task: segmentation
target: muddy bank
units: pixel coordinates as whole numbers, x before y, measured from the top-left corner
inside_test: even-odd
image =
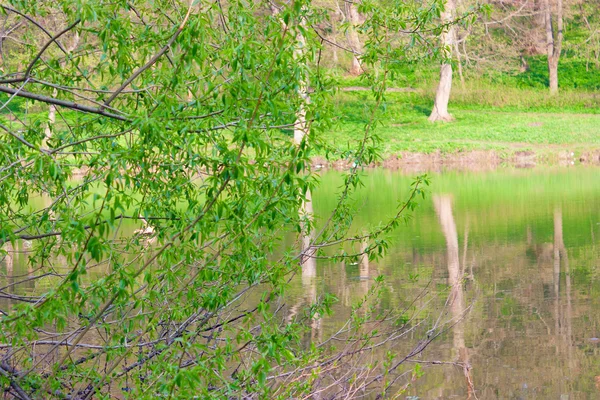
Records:
[[[568,167],[579,164],[600,166],[600,150],[587,151],[577,154],[571,151],[564,151],[552,152],[518,151],[509,154],[492,151],[477,150],[452,153],[443,153],[438,151],[431,153],[416,153],[404,152],[398,155],[393,155],[380,162],[374,163],[367,167],[372,168],[381,167],[392,170],[401,170],[409,172],[474,171],[491,171],[502,167],[525,168],[532,168],[540,165]],[[352,161],[346,160],[331,161],[320,157],[314,157],[312,163],[313,169],[324,169],[347,170],[353,166]]]

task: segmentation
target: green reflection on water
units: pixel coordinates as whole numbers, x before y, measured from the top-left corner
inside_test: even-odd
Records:
[[[350,316],[350,307],[366,294],[378,274],[386,276],[381,308],[420,310],[413,324],[425,321],[406,342],[380,351],[392,350],[400,355],[406,354],[442,311],[446,308],[446,319],[461,319],[464,309],[471,308],[461,322],[442,334],[424,351],[418,360],[459,362],[471,366],[470,378],[479,399],[532,398],[600,398],[600,341],[593,339],[600,337],[600,292],[597,248],[600,225],[600,170],[588,167],[550,170],[501,170],[489,173],[445,173],[432,175],[431,194],[420,204],[409,223],[393,232],[388,255],[374,264],[360,260],[355,264],[318,263],[315,276],[298,277],[289,291],[288,318],[326,291],[334,293],[340,301],[334,306],[334,316],[313,321],[309,340],[318,341],[335,331]],[[408,194],[412,177],[390,170],[367,171],[354,202],[357,213],[352,226],[352,232],[361,232],[390,218]],[[450,365],[424,365],[425,375],[411,384],[404,395],[422,398],[467,398],[469,388],[464,368]],[[23,281],[5,291],[22,295],[32,295],[48,289],[58,279],[26,280],[36,274],[36,266],[28,262],[24,243],[19,243],[12,260],[4,259],[0,265],[1,286]],[[317,226],[334,207],[344,177],[335,171],[321,175],[321,185],[312,195]],[[431,301],[411,302],[427,286],[440,294]],[[443,306],[452,287],[461,292],[455,308]],[[141,225],[126,221],[122,227],[125,235],[131,235]],[[454,268],[459,268],[460,282],[451,282]],[[101,266],[91,274],[105,273]],[[452,219],[444,229],[442,220]]]
[[[461,271],[464,275],[465,306],[473,306],[461,323],[441,336],[426,349],[419,359],[468,363],[471,367],[471,379],[479,399],[532,398],[600,398],[600,346],[594,338],[600,337],[600,292],[597,248],[600,225],[600,189],[598,169],[573,168],[551,170],[501,170],[489,173],[445,173],[432,175],[431,195],[421,203],[408,225],[400,228],[393,234],[388,255],[370,268],[370,277],[385,274],[387,287],[382,304],[388,307],[404,308],[425,284],[431,281],[434,287],[445,293],[427,307],[425,314],[433,317],[444,305],[448,291],[453,253],[457,251]],[[400,202],[407,196],[412,178],[397,172],[378,170],[366,173],[354,205],[358,212],[352,230],[359,232],[392,216]],[[468,398],[468,386],[463,367],[424,364],[427,373],[410,386],[406,394],[423,398]],[[321,264],[317,271],[319,289],[336,293],[341,300],[334,317],[340,322],[349,314],[344,310],[365,293],[371,283],[360,278],[359,267]],[[313,195],[315,215],[323,217],[335,206],[335,194],[343,182],[342,174],[331,172],[323,175],[321,188]],[[449,199],[459,248],[453,249],[434,206],[435,198]],[[394,349],[401,354],[411,349],[412,344]],[[324,322],[322,329],[334,328],[337,324]],[[450,319],[454,310],[448,309]]]

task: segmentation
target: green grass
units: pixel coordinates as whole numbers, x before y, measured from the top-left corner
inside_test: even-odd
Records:
[[[504,154],[522,150],[532,150],[538,153],[556,153],[563,150],[573,151],[577,154],[584,151],[600,149],[600,72],[594,64],[572,57],[562,57],[559,66],[559,78],[560,92],[558,96],[549,96],[546,60],[544,56],[527,58],[529,69],[520,73],[516,63],[512,72],[505,70],[479,72],[465,68],[466,83],[462,85],[455,70],[452,93],[449,108],[455,122],[430,124],[427,119],[432,107],[440,67],[434,63],[426,65],[405,65],[391,75],[388,87],[412,88],[415,92],[405,93],[391,92],[386,95],[386,101],[382,108],[381,122],[376,131],[382,140],[384,157],[403,152],[431,153],[438,150],[444,153],[474,150],[494,150]],[[354,145],[362,138],[365,125],[370,117],[373,104],[369,92],[341,92],[336,98],[339,122],[326,136],[333,143]],[[365,81],[359,77],[341,77],[337,78],[342,87],[365,86]]]
[[[448,153],[476,150],[493,150],[505,155],[525,149],[550,154],[565,150],[579,152],[600,149],[600,89],[600,73],[593,65],[577,59],[563,57],[559,66],[560,93],[557,97],[548,94],[546,61],[544,57],[528,57],[529,70],[521,73],[501,71],[481,73],[465,69],[466,82],[463,87],[455,73],[449,110],[455,118],[454,122],[431,124],[427,119],[432,107],[440,67],[435,62],[424,66],[406,65],[390,75],[389,87],[414,88],[414,92],[388,92],[380,114],[380,123],[375,131],[382,141],[382,154],[384,158],[404,152],[431,153],[437,151]],[[341,91],[335,98],[338,122],[324,137],[337,146],[354,148],[362,138],[374,105],[370,91],[348,92]],[[28,118],[37,118],[44,124],[48,116],[45,106],[26,107],[25,99],[15,98],[0,112],[0,122],[14,126],[20,123],[8,121],[6,113],[11,111],[21,115],[27,108]],[[366,86],[365,80],[360,77],[351,77],[339,75],[338,81],[341,87]],[[92,118],[88,116],[78,117],[77,113],[62,109],[56,121],[59,127],[65,117],[70,123],[79,118]],[[0,102],[6,102],[10,96],[0,93]],[[332,75],[341,73],[331,70]]]
[[[474,150],[492,150],[509,153],[520,150],[533,150],[537,152],[555,152],[561,150],[579,152],[592,149],[600,149],[600,95],[595,92],[571,89],[562,90],[560,96],[552,97],[548,95],[547,89],[519,88],[494,84],[478,79],[466,83],[464,90],[456,81],[449,108],[456,121],[449,123],[430,123],[427,119],[433,104],[434,88],[420,89],[411,93],[388,93],[382,108],[381,123],[375,131],[382,141],[384,157],[403,152],[415,152],[430,153],[438,150],[444,153]],[[369,120],[374,103],[367,92],[341,92],[336,99],[336,108],[339,112],[339,123],[327,136],[332,143],[351,145],[362,138],[365,125]]]

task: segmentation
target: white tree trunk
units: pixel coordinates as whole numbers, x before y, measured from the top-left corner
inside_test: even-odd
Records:
[[[346,3],[346,7],[348,16],[351,26],[347,34],[350,47],[353,51],[351,68],[350,69],[350,73],[353,75],[361,75],[362,69],[357,53],[362,53],[362,47],[358,33],[355,27],[360,24],[360,18],[356,6],[352,3]]]
[[[455,9],[455,5],[454,0],[447,0],[441,18],[442,23],[448,25],[442,30],[441,39],[444,55],[446,59],[441,67],[440,74],[440,79],[436,94],[433,110],[429,118],[430,122],[443,121],[450,121],[454,118],[448,112],[448,104],[450,96],[452,83],[452,67],[450,63],[455,40],[455,28],[451,25]]]
[[[45,136],[44,140],[43,147],[46,147],[46,143],[52,136],[52,127],[55,123],[56,119],[56,105],[49,105],[48,112],[48,120],[45,129]],[[78,45],[80,38],[79,34],[76,31],[71,46],[67,47],[66,51],[68,56]],[[53,96],[56,97],[58,93],[57,89],[54,89]]]
[[[317,293],[316,282],[317,270],[316,272],[317,264],[316,260],[313,256],[317,250],[312,246],[314,237],[313,233],[310,229],[313,219],[312,193],[309,189],[306,194],[306,198],[302,203],[300,211],[302,243],[302,256],[300,261],[302,272],[302,285],[305,291],[306,297],[309,305],[315,304],[317,300]],[[313,340],[317,339],[321,337],[321,320],[320,315],[316,312],[311,321],[311,336]]]
[[[303,256],[301,257],[302,271],[302,276],[306,278],[312,278],[316,277],[316,260],[313,256],[316,250],[312,247],[313,235],[309,228],[313,220],[313,216],[312,195],[309,189],[306,194],[306,198],[302,203],[300,211],[300,218],[304,220],[301,233],[302,237],[302,250]]]
[[[455,42],[454,45],[455,55],[456,53],[458,72],[461,84],[461,87],[464,91],[465,87],[465,82],[464,78],[463,71],[461,56],[460,50],[457,42]]]
[[[303,280],[312,280],[316,275],[316,259],[312,257],[316,251],[312,247],[313,237],[311,227],[313,218],[312,195],[310,189],[306,193],[305,199],[301,202],[299,213],[301,227],[302,255],[300,260],[300,264],[302,268],[302,274]],[[299,145],[303,142],[308,132],[308,124],[306,120],[306,107],[310,102],[310,98],[308,90],[308,77],[305,76],[300,79],[298,93],[301,100],[296,116],[296,120],[294,126],[294,144]],[[299,29],[296,38],[296,47],[294,50],[294,59],[300,59],[305,56],[306,48],[306,40]],[[272,11],[274,15],[279,14],[279,10],[272,5]],[[286,24],[281,20],[282,26]]]
[[[56,118],[56,106],[54,105],[49,105],[48,112],[48,119],[45,130],[45,141],[49,140],[52,136],[52,131],[51,127],[54,125]],[[54,98],[55,97],[57,96],[57,91],[58,90],[54,89],[53,94]],[[44,142],[44,146],[45,148],[45,144]]]
[[[308,91],[308,80],[306,76],[300,79],[298,93],[302,101],[297,112],[297,117],[294,132],[294,143],[298,145],[300,144],[308,132],[308,125],[306,119],[306,110],[305,106],[310,103],[310,97]],[[294,52],[295,58],[300,58],[304,57],[306,49],[306,40],[300,31],[297,35],[297,46]]]
[[[557,31],[554,33],[552,18],[552,8],[549,0],[544,0],[545,12],[546,45],[547,53],[547,58],[549,78],[549,86],[550,94],[554,95],[558,93],[558,65],[562,47],[563,31],[563,9],[562,0],[556,0],[557,16]]]
[[[306,119],[306,112],[305,105],[310,104],[310,97],[308,91],[308,78],[304,76],[300,79],[298,93],[302,101],[296,114],[296,120],[294,126],[294,144],[300,145],[308,132],[308,125]],[[301,31],[299,29],[296,38],[296,46],[294,50],[294,57],[296,60],[304,57],[306,52],[306,40]],[[271,4],[271,8],[273,15],[277,16],[279,14],[279,10],[275,5]],[[285,22],[281,19],[281,24],[285,29],[286,25]],[[299,23],[304,27],[304,20]]]
[[[438,85],[433,109],[429,119],[432,122],[441,121],[448,122],[453,120],[453,118],[448,111],[448,105],[451,91],[452,81],[452,65],[446,63],[441,65],[440,77],[440,81]]]

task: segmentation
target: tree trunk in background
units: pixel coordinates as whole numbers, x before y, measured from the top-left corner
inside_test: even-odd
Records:
[[[338,31],[337,27],[338,17],[339,15],[337,11],[336,11],[331,21],[332,25],[331,41],[333,45],[331,46],[333,67],[335,68],[339,65],[338,48],[337,37]]]
[[[56,119],[56,106],[55,106],[51,104],[48,109],[48,121],[45,130],[45,141],[46,141],[51,138],[52,134],[51,128],[54,124]],[[53,93],[53,97],[56,97],[58,93],[57,89],[54,89]],[[45,148],[45,143],[44,146]]]
[[[313,213],[312,196],[310,189],[308,189],[306,195],[305,200],[303,200],[300,208],[299,215],[302,220],[301,239],[301,249],[303,253],[300,261],[302,268],[302,276],[308,278],[312,278],[316,277],[316,260],[313,256],[317,250],[312,246],[314,238],[314,233],[309,229],[312,224],[314,212]]]
[[[562,46],[563,32],[563,11],[562,0],[556,0],[557,24],[556,33],[553,28],[551,4],[549,0],[544,0],[545,12],[546,45],[548,61],[549,85],[550,93],[553,95],[558,93],[558,65]]]
[[[350,47],[354,52],[352,56],[352,62],[350,72],[353,75],[361,75],[362,69],[360,62],[356,53],[362,53],[362,46],[360,42],[360,39],[356,30],[356,26],[360,24],[360,20],[356,5],[346,2],[346,9],[348,17],[351,27],[348,31],[348,39]]]
[[[293,141],[295,145],[300,145],[305,136],[308,132],[308,127],[306,119],[306,112],[305,105],[310,102],[310,96],[308,90],[308,79],[305,74],[301,79],[299,83],[298,93],[303,101],[300,105],[296,114],[296,120],[294,126],[294,136]],[[306,40],[300,29],[296,35],[296,46],[293,54],[295,59],[301,58],[305,56],[306,48]],[[273,4],[271,4],[271,11],[274,16],[279,16],[279,9]],[[286,26],[285,21],[281,20],[282,27]],[[304,22],[301,20],[300,25],[304,26]]]
[[[464,91],[465,87],[465,82],[463,72],[461,56],[460,50],[457,42],[454,43],[454,48],[457,59],[457,62],[458,72],[461,84],[461,87]]]
[[[448,24],[443,30],[441,34],[441,39],[445,61],[441,66],[440,75],[440,79],[436,94],[433,110],[429,118],[430,122],[443,121],[447,122],[453,120],[452,116],[448,112],[448,105],[452,83],[452,71],[451,60],[455,37],[455,27],[451,25],[453,16],[455,9],[455,4],[454,0],[447,0],[445,4],[444,10],[441,15],[441,20],[442,24]]]
[[[546,8],[545,3],[546,0],[534,0],[534,14],[535,12],[533,19],[535,25],[540,28],[545,26],[545,12]]]
[[[294,128],[294,143],[298,145],[301,143],[308,131],[308,125],[306,119],[306,112],[305,105],[310,102],[310,97],[308,91],[308,83],[305,75],[299,83],[298,93],[302,100],[302,102],[297,112],[296,121]],[[306,46],[306,40],[300,31],[297,35],[297,46],[294,52],[294,57],[299,58],[304,57]]]
[[[43,147],[47,146],[46,145],[46,141],[52,137],[52,132],[51,127],[55,124],[56,116],[56,106],[51,104],[48,109],[48,122],[45,128],[45,135]],[[66,48],[67,54],[68,56],[78,46],[80,38],[79,34],[76,31],[71,46]],[[57,89],[54,89],[53,93],[53,97],[56,97],[58,93]]]
[[[549,80],[549,85],[550,93],[554,95],[558,93],[558,60],[549,60],[548,62]]]
[[[316,250],[312,247],[313,239],[313,234],[311,227],[313,218],[312,195],[308,188],[305,198],[302,202],[299,210],[299,214],[301,227],[301,245],[302,255],[300,259],[300,263],[302,270],[303,280],[312,281],[316,276],[316,260],[313,256]],[[308,78],[305,74],[299,81],[298,94],[302,100],[296,114],[296,120],[294,126],[294,136],[293,141],[295,145],[300,145],[308,133],[308,124],[306,120],[306,110],[305,106],[310,103],[310,96],[308,90]],[[293,55],[295,59],[304,58],[306,53],[306,40],[302,33],[299,29],[296,38],[296,45]],[[272,9],[273,15],[278,15],[279,11],[276,7],[272,5]],[[282,26],[285,26],[285,21],[281,20]],[[300,25],[304,25],[304,21],[300,21]]]
[[[452,68],[451,64],[445,64],[447,63],[441,65],[440,81],[437,90],[433,109],[428,121],[433,122],[440,121],[449,122],[454,118],[448,113],[448,103],[449,101],[452,83]]]

